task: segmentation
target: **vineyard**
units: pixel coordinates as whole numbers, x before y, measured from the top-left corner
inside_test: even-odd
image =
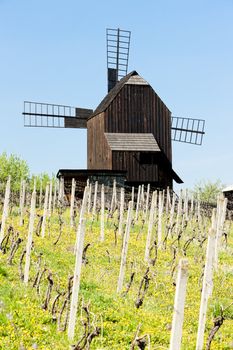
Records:
[[[0,238],[0,349],[17,350],[45,349],[50,350],[72,349],[76,350],[89,349],[124,350],[151,349],[189,350],[214,349],[233,349],[233,231],[226,200],[220,196],[215,209],[205,208],[184,191],[177,195],[170,191],[153,191],[148,187],[140,186],[129,194],[115,184],[110,188],[95,184],[87,184],[82,200],[75,198],[75,180],[68,196],[64,194],[64,185],[61,180],[59,186],[51,181],[44,191],[32,190],[22,181],[19,194],[11,191],[11,178],[2,187],[0,213],[1,227]]]

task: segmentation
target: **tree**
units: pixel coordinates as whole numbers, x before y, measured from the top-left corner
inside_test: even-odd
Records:
[[[56,180],[56,178],[54,174],[50,177],[47,173],[43,172],[43,173],[37,175],[33,174],[30,179],[30,189],[32,192],[34,185],[35,182],[36,184],[36,189],[39,193],[40,189],[40,188],[42,184],[42,191],[45,192],[46,186],[52,179],[53,185],[53,187]]]
[[[8,156],[6,152],[5,152],[0,155],[0,183],[5,185],[9,175],[11,176],[11,189],[14,191],[18,191],[20,188],[21,179],[28,180],[29,176],[29,169],[28,165],[26,161],[21,159],[19,156],[12,154]]]
[[[217,196],[221,193],[224,186],[220,180],[219,179],[214,182],[212,182],[209,180],[201,180],[195,184],[193,191],[194,197],[195,199],[199,199],[201,201],[210,203],[215,204],[217,200]]]

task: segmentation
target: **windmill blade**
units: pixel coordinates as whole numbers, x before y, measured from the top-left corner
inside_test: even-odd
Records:
[[[93,111],[92,109],[79,108],[70,106],[53,104],[34,102],[28,101],[24,101],[24,109],[23,113],[24,119],[24,127],[35,127],[58,128],[87,128],[87,121],[88,117],[92,115]]]
[[[197,145],[201,145],[202,144],[203,136],[205,133],[204,129],[205,125],[205,120],[201,119],[185,118],[172,116],[171,118],[172,130],[172,140],[175,141],[193,144]]]
[[[129,52],[131,32],[129,31],[119,29],[112,29],[106,29],[107,47],[107,60],[108,82],[108,93],[112,89],[119,80],[127,74],[128,66]]]

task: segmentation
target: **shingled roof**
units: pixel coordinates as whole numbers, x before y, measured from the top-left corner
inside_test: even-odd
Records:
[[[105,136],[110,147],[112,151],[118,150],[121,151],[143,151],[160,152],[161,150],[159,146],[152,133],[105,133]]]

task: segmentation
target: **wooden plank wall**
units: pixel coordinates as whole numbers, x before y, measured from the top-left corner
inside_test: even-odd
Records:
[[[140,164],[140,152],[134,152],[112,151],[112,161],[114,169],[118,168],[122,170],[127,170],[127,182],[130,183],[138,182],[141,183],[147,183],[156,184],[156,187],[160,185],[165,188],[168,186],[172,188],[172,179],[171,175],[162,163],[160,166],[156,164]]]
[[[158,180],[158,169],[157,165],[140,164],[140,152],[129,152],[117,151],[113,151],[112,154],[112,160],[114,169],[118,168],[123,170],[127,170],[127,181],[132,182],[142,181],[143,182],[152,182],[150,181],[157,182]]]
[[[87,137],[87,169],[107,169],[112,170],[112,154],[104,134],[104,112],[87,121],[87,130],[88,128]]]
[[[124,133],[128,132],[133,133],[152,133],[169,160],[172,161],[171,134],[171,113],[163,102],[149,85],[132,85],[126,84],[118,95],[112,102],[105,114],[105,132]],[[171,185],[172,181],[171,174],[163,170],[164,166],[155,164],[139,164],[140,152],[117,152],[113,152],[112,165],[113,169],[124,170],[128,170],[127,181],[132,182],[138,181],[145,182],[154,182],[163,184],[163,186]]]
[[[153,133],[156,139],[170,161],[172,160],[171,137],[171,113],[163,102],[149,85],[134,85],[126,84],[122,89],[118,95],[112,102],[106,111],[105,116],[105,132],[112,132]]]
[[[130,182],[148,182],[161,184],[165,187],[172,184],[171,173],[165,171],[163,164],[140,164],[140,152],[133,152],[111,151],[104,135],[104,132],[121,133],[152,133],[169,160],[172,161],[171,136],[171,113],[163,102],[149,85],[134,85],[126,84],[104,112],[88,120],[87,124],[88,132],[88,169],[98,169],[127,170],[127,180]]]

